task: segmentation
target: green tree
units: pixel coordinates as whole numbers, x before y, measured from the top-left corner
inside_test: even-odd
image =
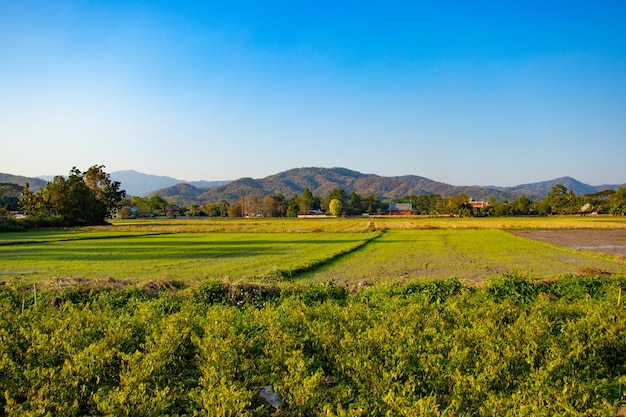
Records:
[[[343,205],[340,199],[334,199],[330,201],[329,206],[330,213],[335,216],[339,216],[342,213]]]
[[[374,214],[381,214],[385,212],[387,208],[387,203],[381,202],[376,194],[367,194],[363,199],[361,204],[362,212]]]
[[[547,214],[566,214],[567,212],[569,203],[568,198],[568,191],[566,187],[561,184],[556,184],[542,201],[541,205],[543,210]]]
[[[348,200],[346,204],[345,210],[348,215],[359,215],[365,211],[363,205],[363,199],[360,195],[353,191],[348,197]]]
[[[343,206],[345,207],[348,200],[348,196],[344,190],[340,188],[336,188],[329,193],[327,197],[322,200],[321,207],[324,211],[329,210],[329,204],[333,199],[337,199],[341,201]]]
[[[303,192],[302,196],[299,199],[299,205],[298,203],[300,213],[304,214],[310,210],[316,208],[314,207],[315,203],[315,198],[311,192],[307,187]]]
[[[615,216],[622,216],[626,215],[626,187],[620,187],[616,192],[611,195],[610,200],[610,207],[609,212]]]
[[[69,225],[92,225],[105,223],[105,219],[110,218],[126,194],[124,190],[119,190],[120,183],[111,181],[109,175],[102,170],[103,166],[93,166],[83,173],[74,166],[67,177],[57,176],[34,195],[26,185],[23,192],[22,206],[27,215],[39,217],[56,217],[62,219],[63,223]]]
[[[524,195],[520,195],[512,204],[514,214],[519,215],[527,215],[532,213],[533,209],[533,202]]]
[[[446,212],[449,214],[455,214],[464,217],[472,216],[474,213],[473,209],[469,201],[469,197],[465,194],[457,194],[451,196],[447,198]]]
[[[300,210],[299,205],[299,200],[300,200],[296,193],[294,196],[287,201],[287,216],[290,217],[297,217],[298,214]]]

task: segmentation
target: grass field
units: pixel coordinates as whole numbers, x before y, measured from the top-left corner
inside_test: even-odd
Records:
[[[0,234],[0,279],[24,283],[61,278],[101,279],[107,277],[135,282],[145,280],[166,279],[186,282],[227,278],[234,281],[256,281],[261,280],[305,282],[332,280],[347,287],[363,281],[374,283],[455,277],[464,281],[480,282],[502,273],[518,273],[535,278],[550,278],[565,274],[584,274],[586,270],[601,273],[624,273],[626,263],[623,258],[565,248],[509,234],[508,229],[540,229],[625,228],[626,220],[619,218],[496,218],[474,219],[439,218],[273,219],[240,219],[117,221],[111,226],[66,230]]]
[[[252,280],[276,277],[307,269],[359,246],[376,237],[377,233],[241,233],[237,232],[221,233],[192,233],[186,232],[149,235],[124,235],[114,231],[108,239],[99,231],[92,237],[89,232],[78,235],[71,232],[64,241],[63,235],[25,236],[11,236],[14,244],[0,246],[0,278],[16,278],[30,280],[50,279],[54,277],[75,278],[104,278],[127,279],[135,281],[162,278],[197,281],[203,279],[228,277],[235,280],[246,279]]]
[[[373,283],[396,281],[405,281],[424,278],[435,279],[455,277],[463,281],[479,282],[502,273],[515,273],[534,278],[550,278],[564,274],[583,274],[587,271],[618,273],[626,270],[626,262],[616,257],[559,247],[545,243],[519,237],[499,229],[434,229],[430,230],[389,230],[380,238],[354,252],[302,275],[302,279],[318,281],[333,279],[339,283],[349,284],[363,280]]]

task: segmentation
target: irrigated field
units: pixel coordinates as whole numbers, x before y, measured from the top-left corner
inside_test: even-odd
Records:
[[[535,278],[555,277],[561,274],[618,273],[626,269],[625,258],[565,248],[511,234],[505,230],[534,229],[560,230],[565,228],[605,230],[609,228],[624,230],[626,222],[617,218],[479,219],[286,219],[174,220],[117,222],[113,226],[72,230],[0,234],[0,279],[25,283],[56,278],[122,279],[134,282],[145,280],[163,279],[186,282],[227,278],[233,281],[292,281],[301,282],[334,280],[338,284],[350,286],[360,281],[372,283],[456,277],[461,280],[479,282],[502,273],[514,272]]]
[[[10,244],[0,246],[0,277],[39,280],[56,277],[71,278],[100,278],[109,277],[117,279],[141,280],[163,278],[194,281],[210,278],[251,279],[284,278],[295,272],[305,270],[364,244],[378,234],[374,233],[207,233],[181,233],[142,235],[121,235],[115,231],[110,237],[103,236],[101,232],[96,232],[96,237],[86,233],[80,235],[70,234],[65,241],[58,235],[51,236],[47,241],[45,236],[27,236],[33,243],[17,243],[15,235]]]
[[[520,237],[499,229],[433,229],[429,230],[389,230],[382,236],[359,250],[304,274],[300,278],[322,281],[333,279],[339,283],[351,283],[363,280],[372,283],[421,279],[457,278],[462,281],[479,282],[503,273],[515,273],[534,278],[549,278],[564,274],[585,274],[591,271],[606,273],[617,273],[626,269],[626,262],[620,258],[566,248]]]

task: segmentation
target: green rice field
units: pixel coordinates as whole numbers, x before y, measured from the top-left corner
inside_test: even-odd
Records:
[[[626,228],[626,222],[619,218],[457,219],[453,218],[395,219],[332,219],[238,219],[119,221],[110,226],[78,229],[0,234],[0,279],[24,283],[62,278],[100,279],[109,278],[133,282],[161,279],[189,282],[226,278],[232,281],[317,282],[333,281],[348,286],[364,281],[370,284],[425,279],[456,278],[463,281],[480,282],[503,273],[516,273],[535,278],[550,278],[565,274],[578,274],[590,271],[615,274],[623,272],[626,267],[623,257],[609,256],[587,251],[575,250],[513,235],[506,230],[529,229],[599,228]]]

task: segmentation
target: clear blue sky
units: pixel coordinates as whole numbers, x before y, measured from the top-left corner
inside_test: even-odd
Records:
[[[594,185],[626,183],[626,1],[390,1],[386,2],[288,1],[52,1],[2,0],[0,8],[0,172],[29,176],[67,174],[73,165],[83,170],[94,164],[104,164],[108,172],[127,169],[190,180],[219,180],[245,177],[261,178],[287,169],[306,166],[340,167],[387,176],[413,174],[456,185],[513,185],[570,176]]]

